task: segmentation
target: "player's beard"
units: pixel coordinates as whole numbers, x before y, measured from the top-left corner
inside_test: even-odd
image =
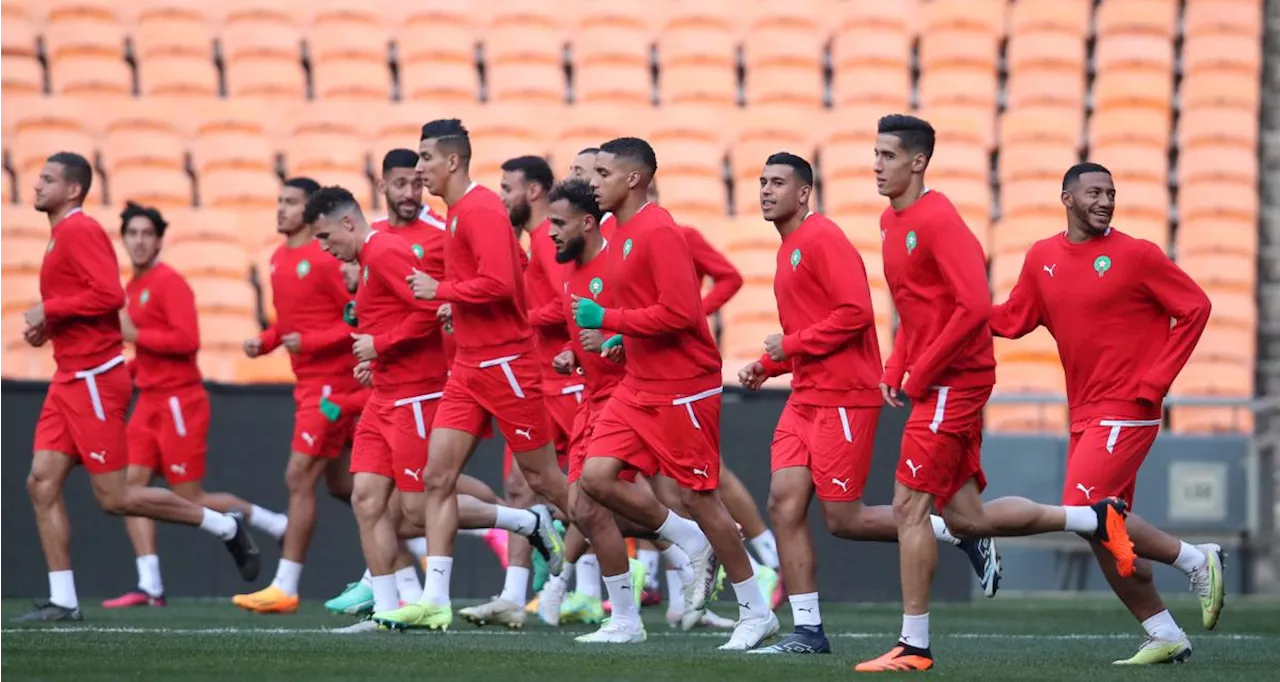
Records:
[[[513,205],[508,210],[510,220],[514,228],[525,229],[531,216],[531,208],[527,201],[523,201]]]
[[[398,219],[403,222],[413,222],[418,216],[421,211],[421,203],[415,203],[403,202],[395,204],[395,212]]]
[[[557,263],[563,264],[575,261],[580,262],[583,253],[585,249],[585,236],[579,236],[566,242],[565,247],[556,251],[556,259]]]

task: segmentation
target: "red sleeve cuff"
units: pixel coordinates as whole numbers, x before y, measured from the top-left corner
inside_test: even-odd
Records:
[[[435,299],[445,301],[452,301],[455,293],[453,283],[447,280],[445,281],[439,281]]]
[[[389,340],[386,335],[379,335],[372,338],[374,350],[378,357],[382,357],[389,344]]]
[[[790,334],[782,336],[782,350],[787,358],[803,355],[803,351],[801,345],[801,341],[798,334]]]
[[[613,331],[621,332],[622,330],[620,326],[622,318],[620,310],[609,308],[605,309],[601,328]]]
[[[45,318],[47,322],[57,321],[68,316],[68,311],[62,303],[62,299],[50,299],[43,302]]]
[[[1137,398],[1138,400],[1149,403],[1153,405],[1160,405],[1165,396],[1167,391],[1152,383],[1144,380],[1140,382]]]
[[[886,367],[882,382],[891,388],[901,388],[902,379],[905,372],[905,368],[899,367]]]

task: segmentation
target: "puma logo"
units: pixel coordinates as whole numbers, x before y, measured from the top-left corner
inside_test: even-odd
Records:
[[[844,492],[848,493],[848,486],[850,479],[841,480],[833,477],[832,479],[832,483],[840,487]]]
[[[523,436],[527,440],[531,440],[531,429],[515,429],[514,432],[517,435]]]
[[[315,442],[314,436],[313,436],[308,432],[304,431],[300,434],[302,439],[306,442],[308,446],[314,446]]]
[[[710,478],[706,469],[693,468],[692,471],[694,475],[700,476],[704,478]]]
[[[90,452],[88,456],[91,459],[101,464],[106,464],[106,455],[105,451],[101,452]]]
[[[420,483],[421,481],[421,468],[417,469],[413,469],[405,468],[403,473],[407,476]]]
[[[917,478],[918,472],[922,467],[924,465],[915,465],[911,459],[907,459],[906,462],[907,467],[912,471],[913,478]]]
[[[1044,265],[1043,270],[1048,274],[1050,278],[1054,278],[1054,271],[1056,268],[1056,263],[1052,265]]]
[[[625,584],[619,587],[621,588],[619,589],[629,591],[631,590],[631,586],[627,584]]]
[[[1085,494],[1086,500],[1091,501],[1091,495],[1092,491],[1097,487],[1095,486],[1086,488],[1082,483],[1077,483],[1076,488]]]
[[[796,609],[797,611],[802,612],[810,613],[813,611],[812,607],[803,607],[805,608],[800,608]]]
[[[749,610],[750,607],[746,604],[739,602],[738,601],[738,605],[740,609],[745,610]]]
[[[432,569],[433,572],[438,574],[443,575],[445,574],[445,570],[441,568]]]
[[[171,473],[181,476],[185,476],[187,473],[187,468],[185,462],[180,464],[171,464],[169,468]]]

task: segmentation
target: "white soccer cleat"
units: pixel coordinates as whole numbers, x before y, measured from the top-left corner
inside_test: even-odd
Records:
[[[358,634],[371,632],[388,631],[385,627],[378,624],[370,618],[366,618],[344,627],[328,630],[329,633],[336,634]]]
[[[700,617],[690,619],[693,623],[690,629],[695,628],[730,629],[736,624],[733,620],[720,616],[709,610],[701,612]],[[669,608],[665,614],[666,620],[671,628],[684,629],[683,622],[684,612],[678,609]]]
[[[537,611],[540,618],[546,625],[556,627],[560,626],[561,608],[567,594],[567,582],[557,576],[548,579],[538,598],[538,606]]]
[[[593,633],[579,636],[575,638],[575,642],[590,644],[600,643],[609,644],[635,644],[642,643],[648,638],[642,622],[638,618],[633,622],[609,618],[605,620],[600,629]]]
[[[462,609],[458,612],[461,617],[477,626],[492,625],[502,625],[512,629],[521,629],[526,621],[526,614],[522,606],[498,597],[496,597],[489,602],[475,606]]]
[[[707,604],[715,595],[720,563],[709,543],[690,555],[690,562],[694,578],[692,582],[683,585],[683,595],[687,606],[686,613],[690,611],[705,611]]]
[[[779,623],[776,617],[772,612],[768,612],[766,616],[739,620],[736,625],[729,641],[718,649],[724,651],[747,651],[755,648],[768,639],[776,635],[779,630]]]

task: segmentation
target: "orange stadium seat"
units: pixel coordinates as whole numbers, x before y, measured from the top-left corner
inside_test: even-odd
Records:
[[[246,279],[249,269],[248,255],[240,244],[224,241],[187,240],[165,245],[164,256],[167,262],[187,277],[222,277]],[[198,289],[199,303],[201,307],[211,307],[208,296],[201,296]],[[223,289],[220,289],[208,295],[221,297]]]
[[[484,51],[487,69],[488,100],[498,102],[517,101],[559,104],[565,102],[567,86],[564,66],[565,26],[551,7],[522,4],[504,4],[499,8],[493,8],[494,16],[484,35]]]
[[[49,243],[48,236],[42,237],[32,235],[10,234],[6,229],[4,239],[4,245],[0,265],[6,275],[12,274],[17,275],[26,274],[34,276],[38,273]]]
[[[154,206],[162,210],[191,206],[193,202],[191,179],[184,170],[152,166],[130,166],[113,170],[108,176],[108,190],[113,204],[123,205],[124,201],[131,200],[146,206]]]
[[[93,161],[96,140],[81,118],[84,105],[77,100],[51,99],[31,100],[23,105],[14,122],[14,133],[11,140],[5,141],[10,148],[11,165],[18,175],[19,181],[31,186],[48,156],[56,151],[74,151]]]
[[[198,177],[198,188],[201,205],[216,208],[243,210],[256,209],[271,209],[275,207],[281,178],[271,171],[230,167],[216,170],[207,170]]]
[[[1034,243],[1062,232],[1066,228],[1062,209],[1059,204],[1056,211],[1047,206],[1043,214],[1029,213],[1003,218],[992,226],[990,253],[996,258],[1017,257],[1025,254]]]
[[[262,126],[250,117],[242,116],[242,111],[233,106],[223,109],[214,108],[203,120],[196,122],[192,147],[192,156],[198,179],[200,175],[214,170],[238,168],[266,171],[274,171],[277,165],[277,151],[265,133]]]
[[[429,0],[409,4],[398,2],[392,3],[392,19],[395,23],[401,98],[407,101],[427,100],[435,102],[477,102],[479,97],[479,72],[477,68],[477,29],[473,6],[463,7],[447,0]],[[420,40],[421,35],[431,35],[431,41]]]
[[[726,214],[727,202],[724,168],[726,145],[723,128],[723,120],[718,118],[718,109],[708,106],[685,105],[663,107],[646,134],[654,147],[659,167],[657,177],[662,205],[678,216],[701,220],[722,217]]]
[[[1114,223],[1122,229],[1126,222],[1138,219],[1152,219],[1167,221],[1170,213],[1170,196],[1166,180],[1159,181],[1132,179],[1126,179],[1123,170],[1112,169],[1117,187],[1117,199]]]
[[[1203,252],[1200,253],[1179,254],[1177,263],[1189,276],[1206,289],[1225,290],[1235,290],[1252,293],[1257,285],[1257,270],[1254,266],[1255,258],[1239,254]]]
[[[346,99],[360,102],[387,101],[391,94],[391,75],[388,50],[390,42],[390,35],[372,8],[361,10],[347,4],[340,6],[333,3],[318,8],[306,33],[308,53],[312,66],[315,95],[318,99]]]
[[[1203,70],[1187,74],[1182,80],[1180,90],[1180,101],[1184,109],[1218,106],[1238,108],[1255,113],[1259,110],[1261,95],[1257,74],[1251,74],[1238,70],[1228,69],[1226,70]]]
[[[1089,120],[1089,142],[1092,156],[1094,149],[1111,145],[1131,143],[1167,150],[1169,146],[1172,127],[1172,112],[1153,112],[1147,109],[1116,107],[1097,111]]]
[[[826,214],[831,220],[841,227],[842,231],[858,250],[865,256],[879,253],[882,248],[882,242],[879,230],[879,223],[881,211],[864,211],[855,213]]]
[[[1178,184],[1183,185],[1204,181],[1236,182],[1244,185],[1255,186],[1258,180],[1259,168],[1256,150],[1234,145],[1211,146],[1198,146],[1181,150],[1178,161],[1177,170]]]
[[[28,237],[48,240],[50,229],[46,215],[26,205],[2,205],[0,216],[0,225],[5,241],[11,237],[18,238]]]
[[[834,102],[837,107],[879,105],[892,110],[907,110],[910,99],[911,58],[912,40],[905,17],[897,13],[900,7],[894,7],[894,3],[876,3],[886,8],[884,14],[879,15],[864,13],[857,9],[844,16],[832,41],[833,80]],[[847,3],[856,7],[859,3]]]
[[[213,97],[218,95],[218,74],[213,60],[214,50],[213,24],[201,3],[190,1],[153,0],[145,5],[139,13],[137,28],[132,37],[133,51],[138,64],[138,78],[142,96],[170,96]]]
[[[1180,149],[1185,150],[1202,145],[1215,147],[1229,145],[1242,147],[1252,151],[1257,148],[1259,132],[1259,123],[1257,113],[1249,110],[1227,107],[1197,107],[1184,108],[1179,119],[1177,135],[1177,144]]]
[[[501,165],[510,158],[526,154],[546,156],[548,144],[556,133],[552,124],[563,110],[558,107],[544,109],[535,105],[517,105],[513,108],[490,105],[476,110],[464,123],[468,130],[472,145],[471,174],[476,181],[497,191],[502,176]]]
[[[1156,183],[1167,183],[1169,178],[1168,141],[1163,145],[1152,145],[1123,142],[1112,144],[1091,144],[1089,156],[1090,160],[1105,166],[1114,174],[1118,194],[1125,190],[1124,185],[1125,181],[1138,180]]]
[[[1262,25],[1263,4],[1257,0],[1189,0],[1185,5],[1183,16],[1183,33],[1189,40],[1205,35],[1231,34],[1242,40],[1258,41],[1261,37]]]
[[[628,120],[628,115],[632,110],[628,107],[605,104],[579,104],[565,110],[565,117],[552,148],[550,161],[557,176],[566,173],[572,161],[583,148],[597,147],[603,142],[626,135],[643,135],[655,146],[660,168],[666,170],[663,151],[663,140],[654,136],[649,126],[655,122],[650,120],[638,121],[642,126],[641,130],[636,129],[633,122]],[[661,136],[661,124],[667,112],[681,110],[679,106],[670,105],[655,110]],[[724,149],[722,144],[718,156],[723,157]]]
[[[738,215],[753,215],[759,213],[759,176],[765,160],[772,154],[784,149],[808,159],[812,159],[816,141],[813,132],[797,127],[796,117],[744,109],[730,153],[733,182],[738,190],[733,198]]]
[[[1165,113],[1172,106],[1173,88],[1173,74],[1157,74],[1149,70],[1137,69],[1125,69],[1098,73],[1093,86],[1095,111],[1118,106],[1144,107]]]
[[[1006,86],[1006,102],[1011,110],[1029,106],[1042,105],[1055,106],[1083,110],[1085,100],[1086,76],[1083,70],[1048,67],[1028,67],[1010,71]]]
[[[784,7],[766,3],[750,5],[743,45],[746,99],[749,106],[775,103],[820,107],[823,103],[823,51],[829,35],[819,19],[819,3],[812,0],[793,0]]]
[[[1231,320],[1216,319],[1211,316],[1209,323],[1197,345],[1196,356],[1197,361],[1207,361],[1250,366],[1256,360],[1257,332],[1256,327],[1252,325],[1240,325]]]
[[[35,95],[44,91],[43,76],[40,64],[36,59],[36,31],[29,19],[21,14],[5,12],[3,23],[3,37],[0,43],[0,78],[4,95],[8,97],[16,95]]]
[[[1256,221],[1238,219],[1228,215],[1216,218],[1193,217],[1189,218],[1181,217],[1175,237],[1176,251],[1179,256],[1204,253],[1231,253],[1245,256],[1253,259],[1257,257],[1259,239]]]
[[[739,100],[736,59],[737,51],[736,33],[733,21],[733,4],[728,0],[709,0],[698,3],[673,3],[667,10],[666,22],[658,33],[658,52],[660,97],[663,103],[705,103],[727,106],[735,105]]]
[[[1083,110],[1078,108],[1032,105],[1007,109],[999,120],[999,143],[1001,147],[1025,143],[1042,143],[1079,149],[1084,122]]]
[[[109,128],[101,146],[101,163],[108,173],[130,168],[156,168],[183,171],[187,168],[187,150],[183,139],[162,120],[136,118],[132,119],[119,119]]]
[[[1078,151],[1072,146],[1061,142],[1044,142],[1011,143],[1002,147],[999,152],[998,174],[1002,185],[1023,180],[1050,179],[1057,181],[1058,192],[1041,198],[1057,202],[1061,187],[1061,178],[1068,168],[1079,161]]]
[[[1115,34],[1150,34],[1171,38],[1175,35],[1178,19],[1179,0],[1110,0],[1100,4],[1095,15],[1095,30],[1101,39]]]
[[[1006,53],[1008,69],[1012,74],[1026,69],[1052,69],[1067,72],[1084,73],[1086,65],[1086,47],[1083,34],[1071,33],[1052,30],[1048,31],[1030,31],[1013,34],[1009,41]]]
[[[1031,216],[1042,216],[1048,213],[1056,213],[1060,216],[1063,209],[1060,202],[1061,186],[1061,176],[1068,166],[1063,166],[1057,177],[1040,176],[1014,180],[1001,180],[1000,211],[1002,219],[1019,218]]]
[[[285,143],[285,163],[288,170],[287,175],[305,175],[315,177],[321,181],[329,172],[367,173],[369,166],[367,146],[362,136],[364,132],[357,122],[361,120],[361,107],[353,102],[345,106],[329,103],[305,108],[301,110]]]
[[[1018,36],[1029,33],[1057,32],[1076,35],[1082,38],[1088,32],[1092,11],[1092,0],[1020,0],[1009,4],[1008,31],[1011,36]]]
[[[1112,71],[1133,69],[1157,72],[1167,77],[1172,77],[1174,58],[1174,49],[1172,37],[1153,34],[1121,34],[1099,39],[1096,44],[1094,52],[1095,68],[1101,73]]]
[[[233,97],[250,97],[280,99],[302,99],[306,95],[304,75],[301,59],[301,37],[293,17],[283,10],[273,11],[242,3],[228,13],[219,38],[228,94]]]
[[[1262,72],[1262,46],[1257,40],[1242,40],[1240,36],[1228,34],[1191,35],[1184,41],[1182,49],[1182,67],[1184,74],[1203,72],[1236,71],[1256,77]]]
[[[574,64],[574,102],[581,103],[596,101],[648,105],[655,99],[651,71],[651,57],[654,35],[650,26],[650,13],[644,6],[625,3],[591,3],[582,8],[579,22],[572,36],[572,56]]]
[[[233,211],[208,208],[200,209],[184,209],[165,212],[165,218],[170,224],[165,239],[167,244],[178,244],[189,241],[198,242],[221,241],[236,244],[242,244],[242,233],[239,215]]]

